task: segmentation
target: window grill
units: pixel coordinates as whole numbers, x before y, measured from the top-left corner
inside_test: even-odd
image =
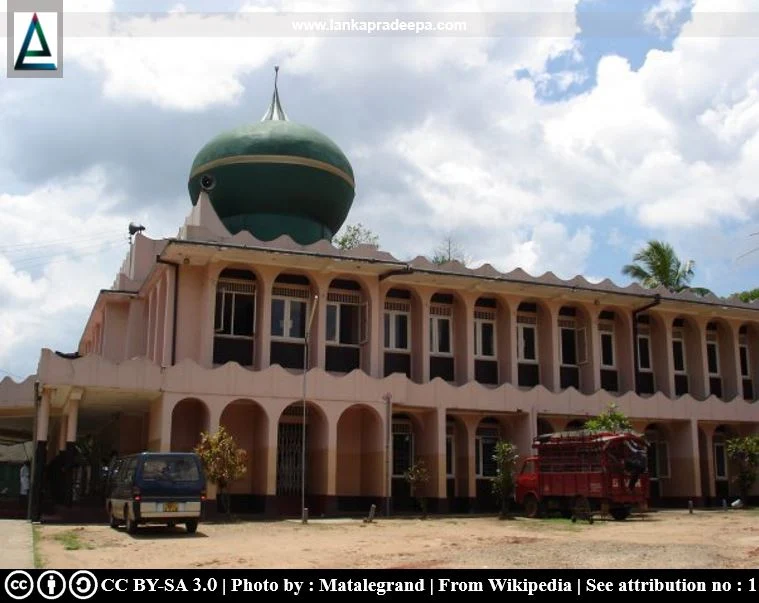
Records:
[[[536,325],[537,323],[537,318],[533,316],[518,315],[517,318],[517,323],[523,324],[527,324]]]
[[[559,327],[570,328],[574,328],[576,327],[576,323],[574,320],[564,319],[559,319],[558,324]]]
[[[362,301],[360,293],[337,290],[328,291],[327,300],[328,302],[357,305],[360,305]]]
[[[614,329],[613,323],[599,323],[598,329],[601,332],[613,333]]]
[[[393,433],[400,434],[412,434],[412,427],[410,421],[404,420],[398,421],[400,420],[393,420]]]
[[[384,305],[385,311],[406,312],[406,313],[410,312],[410,305],[408,302],[390,301],[386,301]]]
[[[717,333],[711,332],[707,332],[706,337],[706,341],[711,342],[717,342],[718,340]]]
[[[489,320],[493,321],[496,319],[496,315],[495,311],[489,310],[475,309],[474,314],[474,318],[476,319]]]
[[[224,292],[246,294],[250,295],[255,294],[255,283],[248,281],[222,279],[224,280],[219,280],[218,284],[217,291]]]
[[[292,287],[274,286],[272,289],[272,295],[274,296],[307,299],[310,297],[309,289],[304,287]]]
[[[430,307],[430,315],[435,316],[439,316],[450,317],[452,314],[452,307],[448,305],[434,305]]]

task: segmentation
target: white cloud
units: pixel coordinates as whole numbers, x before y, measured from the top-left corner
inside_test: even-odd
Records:
[[[563,224],[547,221],[534,227],[529,239],[516,244],[503,262],[503,267],[508,270],[518,267],[535,276],[551,271],[561,278],[569,279],[584,272],[587,259],[592,247],[592,230],[588,227],[584,227],[571,234]]]
[[[37,358],[19,357],[18,348],[33,350],[61,343],[64,334],[80,332],[99,290],[111,284],[128,250],[127,231],[128,217],[112,211],[119,198],[108,192],[106,175],[102,169],[94,169],[75,179],[41,187],[21,195],[0,194],[0,230],[4,235],[0,250],[0,367],[19,375],[29,373],[31,362]],[[76,341],[68,340],[68,345],[76,345]],[[162,225],[155,223],[156,230],[160,230]]]
[[[681,15],[692,3],[688,0],[659,0],[659,2],[651,7],[644,15],[644,22],[647,27],[663,36],[670,34],[677,20]]]

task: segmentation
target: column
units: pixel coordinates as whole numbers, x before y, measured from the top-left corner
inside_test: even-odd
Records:
[[[278,414],[273,413],[269,415],[268,428],[268,434],[269,452],[267,458],[266,487],[265,496],[265,506],[264,513],[268,516],[275,516],[277,513],[277,508],[276,501],[278,441],[278,432],[279,422],[277,418]]]
[[[270,363],[271,331],[271,302],[273,279],[269,274],[264,274],[256,283],[257,287],[256,310],[257,315],[256,330],[256,334],[255,365],[258,370],[263,370],[269,367]]]
[[[692,495],[694,499],[694,503],[703,501],[703,496],[701,480],[699,445],[699,438],[698,421],[694,418],[689,419],[690,439],[691,469],[693,473],[693,480],[694,486],[692,490]]]
[[[165,281],[163,275],[156,284],[155,295],[155,322],[152,336],[153,348],[153,361],[157,364],[161,365],[163,357],[163,334],[165,306],[165,298],[164,294],[165,288]]]
[[[600,376],[601,365],[600,358],[601,354],[600,349],[600,338],[598,324],[598,311],[587,311],[588,321],[586,332],[587,358],[587,366],[581,368],[581,383],[583,393],[588,394],[596,392],[601,389]]]
[[[39,523],[41,515],[41,503],[42,485],[46,461],[46,453],[49,427],[50,401],[51,392],[45,389],[38,400],[36,412],[36,421],[35,446],[30,493],[30,520]]]
[[[373,377],[378,378],[382,377],[381,369],[382,365],[383,341],[383,324],[384,304],[383,300],[384,296],[380,292],[379,282],[375,281],[367,289],[369,296],[367,308],[368,316],[368,341],[361,353],[369,353],[369,364],[361,363],[368,367],[368,374]]]
[[[460,386],[474,380],[475,374],[474,347],[474,310],[476,297],[471,295],[462,295],[461,299],[455,305],[455,309],[460,311],[454,312],[455,335],[464,335],[455,337],[455,347],[454,351],[455,357],[456,381]],[[463,321],[463,324],[455,324]]]
[[[74,482],[74,474],[76,455],[76,449],[75,445],[77,437],[78,419],[79,405],[82,394],[82,390],[73,390],[66,405],[66,441],[64,473],[64,501],[67,506],[71,507],[74,500],[73,492]]]
[[[331,281],[331,276],[320,276],[319,280],[315,283],[316,293],[319,297],[317,310],[311,330],[310,338],[309,363],[309,367],[316,367],[326,370],[326,322],[329,285]],[[308,312],[310,312],[313,301],[313,293],[308,304]]]
[[[439,500],[436,501],[436,512],[449,513],[449,503],[447,493],[446,452],[446,409],[442,407],[438,407],[435,411],[435,418],[434,416],[436,436],[435,439],[435,450],[431,451],[431,456],[434,460],[432,468],[434,472],[434,493],[430,493]]]
[[[163,319],[162,348],[163,352],[161,365],[165,367],[172,366],[173,347],[175,335],[174,330],[174,302],[175,294],[174,287],[177,267],[173,267],[169,266],[165,278],[165,291],[163,296],[165,308],[163,315]]]
[[[148,312],[147,323],[147,327],[145,339],[146,340],[145,347],[145,354],[149,361],[153,359],[152,335],[155,327],[155,312],[153,291],[150,291],[147,297],[147,308]]]

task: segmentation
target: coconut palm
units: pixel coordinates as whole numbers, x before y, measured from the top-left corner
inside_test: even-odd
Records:
[[[639,282],[643,287],[652,288],[663,286],[673,292],[679,292],[687,289],[699,295],[707,295],[711,290],[700,287],[691,287],[690,283],[694,275],[694,260],[688,260],[683,262],[678,258],[672,246],[665,242],[652,240],[634,255],[632,264],[625,265],[621,272]]]

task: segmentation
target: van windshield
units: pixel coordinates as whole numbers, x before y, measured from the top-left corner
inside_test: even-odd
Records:
[[[142,479],[145,481],[170,481],[174,482],[185,481],[200,481],[200,476],[197,464],[194,459],[188,458],[180,458],[168,456],[159,456],[146,459],[144,463]]]

